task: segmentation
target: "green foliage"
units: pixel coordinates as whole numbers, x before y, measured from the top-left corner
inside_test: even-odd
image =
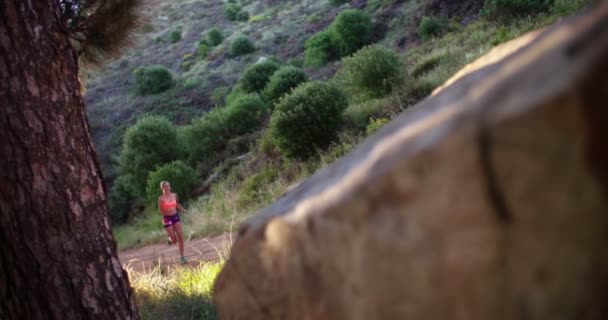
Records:
[[[389,119],[384,118],[381,118],[377,119],[373,119],[369,125],[367,126],[366,131],[367,136],[369,136],[376,132],[379,129],[389,122]]]
[[[481,13],[487,17],[514,16],[521,15],[534,14],[544,12],[550,8],[554,1],[555,0],[485,0]]]
[[[198,161],[205,161],[215,155],[222,147],[228,139],[228,134],[225,129],[225,125],[227,117],[226,108],[220,107],[216,107],[201,117],[196,119],[188,126],[185,134],[188,148],[189,159],[192,164]]]
[[[140,67],[134,70],[136,89],[141,94],[154,94],[162,92],[172,87],[174,83],[173,81],[173,77],[170,71],[163,66],[159,65],[152,65],[154,66]]]
[[[228,3],[224,5],[224,13],[227,18],[231,21],[236,21],[237,19],[238,13],[240,12],[241,8],[236,4],[232,3]]]
[[[371,118],[379,116],[386,107],[392,103],[389,98],[375,99],[367,100],[359,103],[351,104],[348,107],[343,113],[348,125],[353,127],[357,129],[365,129],[369,122]]]
[[[177,268],[169,268],[165,270],[159,267],[139,273],[127,268],[129,276],[137,301],[140,315],[142,319],[191,319],[214,320],[219,318],[212,301],[213,293],[213,285],[217,276],[223,267],[223,262],[205,262],[195,267]],[[158,214],[156,214],[154,222],[158,225]]]
[[[581,8],[590,1],[588,0],[555,0],[552,7],[552,11],[556,14],[561,15],[567,15],[571,14],[575,12]]]
[[[231,98],[226,107],[215,108],[200,118],[194,120],[192,124],[188,127],[187,138],[189,149],[189,153],[191,162],[202,162],[211,159],[215,159],[218,152],[225,148],[229,139],[233,137],[251,132],[259,128],[261,125],[263,117],[267,114],[267,106],[263,100],[256,94],[240,94]]]
[[[364,95],[375,98],[386,96],[397,86],[401,84],[402,76],[401,78],[402,68],[399,59],[393,51],[379,45],[375,45],[366,47],[358,51],[353,55],[343,59],[343,64],[337,76],[337,77],[353,95]]]
[[[200,181],[195,170],[178,160],[166,164],[159,167],[148,175],[146,191],[148,200],[153,201],[157,199],[161,194],[160,183],[162,181],[167,181],[170,183],[172,192],[178,194],[180,201],[184,201],[188,198],[188,193],[198,185]]]
[[[314,81],[300,85],[278,103],[272,116],[269,130],[272,138],[279,149],[286,157],[303,159],[314,155],[317,149],[324,149],[334,141],[343,122],[342,112],[347,107],[347,101],[343,94],[334,84]]]
[[[109,213],[111,220],[114,225],[118,225],[126,222],[132,203],[135,198],[133,194],[131,183],[131,177],[128,175],[123,175],[115,179],[111,191],[108,196],[108,201]]]
[[[446,31],[448,27],[448,23],[447,19],[441,17],[429,16],[423,16],[420,23],[418,27],[418,34],[423,40],[427,40],[440,35]]]
[[[170,34],[170,41],[171,43],[175,43],[179,42],[182,38],[182,30],[179,28],[175,28],[177,29],[172,30]]]
[[[354,9],[348,9],[341,12],[336,18],[329,29],[331,38],[331,44],[335,47],[342,57],[350,55],[365,45],[369,44],[371,40],[373,25],[371,19],[368,14],[363,11]]]
[[[207,41],[203,39],[204,40],[199,41],[199,43],[197,49],[197,54],[201,59],[205,59],[208,55],[211,49]]]
[[[143,196],[145,192],[146,181],[150,171],[154,171],[157,166],[179,159],[181,155],[179,153],[180,149],[175,126],[170,121],[165,118],[156,116],[150,116],[142,119],[133,126],[128,129],[125,135],[122,150],[119,161],[121,171],[123,175],[131,175],[131,185],[135,195]]]
[[[212,27],[207,33],[207,38],[209,46],[214,47],[222,43],[222,42],[224,38],[222,32],[216,27]]]
[[[265,102],[256,94],[244,94],[234,99],[230,104],[226,106],[227,113],[225,127],[229,137],[233,137],[251,132],[259,128],[261,124],[261,120],[267,113],[268,108]]]
[[[349,2],[349,0],[329,0],[329,2],[331,5],[338,6],[343,4]]]
[[[266,100],[274,102],[289,92],[303,82],[307,81],[307,77],[304,71],[300,68],[292,66],[283,66],[271,76],[263,92],[263,95]]]
[[[235,57],[251,53],[255,51],[255,48],[251,40],[245,36],[240,36],[233,40],[231,44],[229,54],[230,52],[230,56]]]
[[[270,78],[279,68],[281,66],[272,60],[268,59],[261,62],[256,63],[248,67],[244,72],[239,81],[239,83],[244,92],[260,92],[264,89]]]
[[[272,183],[278,176],[278,170],[267,168],[259,173],[250,177],[243,182],[242,188],[240,194],[239,193],[238,205],[242,207],[248,207],[256,204],[257,203],[266,203],[271,201],[270,194],[265,190],[271,182]]]
[[[236,20],[239,21],[248,21],[249,19],[249,13],[246,11],[241,11],[237,13]]]
[[[225,86],[221,86],[216,88],[211,92],[210,98],[216,106],[223,105],[226,103],[226,97],[228,94],[230,89]]]
[[[328,31],[321,31],[314,35],[306,41],[305,46],[305,66],[311,66],[318,67],[324,65],[329,61],[334,59],[336,55],[334,48],[332,44],[330,32]]]

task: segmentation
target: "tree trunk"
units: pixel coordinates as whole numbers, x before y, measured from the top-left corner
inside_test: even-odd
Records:
[[[94,148],[91,143],[84,105],[80,92],[77,58],[61,23],[61,14],[58,0],[0,0],[0,181],[0,319],[138,319],[134,295],[129,285],[128,278],[118,260],[105,204],[105,196]]]

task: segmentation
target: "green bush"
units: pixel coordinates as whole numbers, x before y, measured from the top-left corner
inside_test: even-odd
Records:
[[[197,50],[197,54],[200,58],[205,59],[208,55],[211,49],[210,48],[207,42],[203,40],[202,39],[199,43]]]
[[[278,176],[278,171],[275,169],[268,169],[263,170],[257,174],[248,178],[243,182],[241,192],[239,193],[238,204],[241,207],[245,208],[271,202],[272,200],[271,194],[268,191],[268,187]]]
[[[207,41],[209,45],[209,46],[214,47],[222,43],[222,42],[224,38],[222,32],[216,27],[212,27],[207,33]]]
[[[261,124],[261,120],[267,113],[268,108],[265,102],[256,94],[245,94],[235,98],[230,104],[226,106],[226,110],[225,129],[229,137],[245,134],[253,131],[259,128]]]
[[[382,114],[387,107],[392,104],[390,97],[379,99],[374,99],[368,100],[358,103],[350,104],[343,114],[348,125],[353,127],[357,129],[365,129],[369,122],[371,118],[376,117]]]
[[[264,89],[270,78],[280,67],[277,63],[269,59],[256,63],[248,67],[243,73],[239,81],[239,83],[244,92],[260,92]]]
[[[343,59],[343,63],[337,77],[353,95],[364,95],[375,98],[386,96],[397,86],[401,84],[401,78],[402,68],[399,59],[396,54],[392,51],[379,45],[374,45],[363,48],[351,56]]]
[[[307,77],[304,71],[300,68],[292,66],[283,66],[271,76],[263,92],[264,98],[269,101],[274,102],[289,92],[303,82],[307,81]]]
[[[190,163],[203,162],[215,156],[224,146],[228,138],[228,133],[225,128],[226,120],[228,115],[225,107],[216,107],[201,117],[194,120],[187,128],[185,133]]]
[[[550,9],[554,1],[555,0],[485,0],[481,13],[487,17],[497,17],[506,16],[506,17],[530,14],[540,13]]]
[[[249,13],[246,11],[241,11],[237,13],[236,20],[239,21],[248,21],[249,19]]]
[[[136,89],[141,94],[154,94],[162,92],[172,87],[174,83],[173,81],[173,77],[170,71],[163,66],[159,65],[152,65],[154,66],[140,67],[134,70]]]
[[[331,41],[331,36],[329,31],[321,31],[314,35],[306,41],[305,46],[305,60],[304,64],[307,66],[311,66],[318,67],[324,65],[331,60],[335,59],[336,55],[334,48]]]
[[[343,94],[335,85],[317,81],[301,84],[278,103],[272,115],[269,129],[272,139],[281,152],[288,158],[299,158],[304,159],[314,155],[317,150],[326,148],[334,141],[343,122],[342,113],[348,104]]]
[[[179,42],[182,38],[182,30],[178,28],[173,30],[172,30],[170,34],[170,41],[171,43],[175,43]]]
[[[120,168],[123,175],[131,175],[131,185],[135,195],[140,196],[144,196],[146,182],[149,172],[154,170],[158,166],[178,159],[182,156],[179,152],[180,148],[175,127],[170,121],[165,118],[157,116],[149,116],[140,120],[133,126],[128,129],[125,135],[121,154],[119,160]]]
[[[373,27],[371,19],[368,14],[360,10],[352,9],[347,9],[340,13],[329,28],[332,45],[336,48],[342,57],[350,55],[365,45],[369,44],[371,41],[372,31]]]
[[[180,202],[186,201],[188,197],[188,193],[197,186],[201,182],[195,170],[185,164],[181,161],[173,161],[157,168],[157,169],[149,174],[146,190],[147,198],[151,201],[155,201],[162,193],[160,186],[160,181],[167,181],[170,183],[172,192],[178,195]]]
[[[349,0],[329,0],[329,3],[332,5],[336,6],[341,5],[345,3],[349,2]]]
[[[131,208],[132,203],[135,199],[132,189],[131,182],[131,177],[128,175],[121,175],[114,182],[111,190],[108,196],[108,201],[109,215],[113,224],[118,225],[126,222]]]
[[[237,19],[238,13],[239,13],[241,9],[237,4],[232,3],[228,3],[224,5],[224,12],[226,17],[231,21],[236,21]]]
[[[418,34],[423,40],[427,40],[440,35],[446,31],[448,26],[448,21],[444,18],[437,17],[433,16],[423,16],[420,23],[418,27]]]
[[[255,48],[252,42],[245,36],[238,36],[231,44],[230,49],[229,54],[230,52],[230,56],[235,57],[251,53],[255,51]]]

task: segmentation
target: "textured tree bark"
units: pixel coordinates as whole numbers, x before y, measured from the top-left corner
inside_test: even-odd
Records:
[[[105,205],[105,196],[95,152],[90,139],[84,104],[79,89],[77,57],[60,22],[59,0],[0,0],[0,277],[0,319],[138,319],[134,296],[127,277],[118,260]]]

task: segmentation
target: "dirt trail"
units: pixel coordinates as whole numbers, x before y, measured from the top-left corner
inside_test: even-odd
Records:
[[[135,271],[141,272],[152,268],[160,264],[164,266],[178,264],[180,259],[179,250],[177,244],[169,245],[165,242],[149,245],[144,247],[120,251],[118,255],[121,263],[124,267],[128,266]],[[196,266],[203,262],[210,261],[216,261],[220,259],[220,254],[225,255],[230,245],[230,233],[224,233],[224,234],[185,242],[184,247],[184,252],[190,266]]]

